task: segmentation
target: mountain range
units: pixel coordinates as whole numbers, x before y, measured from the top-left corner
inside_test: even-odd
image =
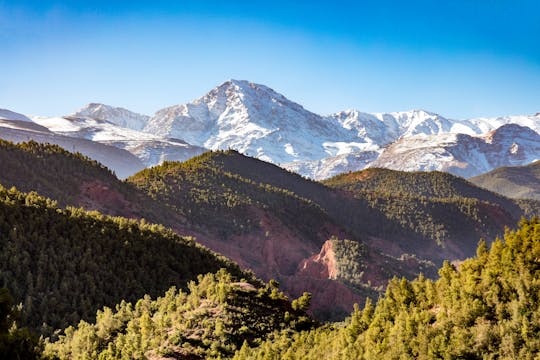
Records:
[[[105,164],[124,179],[145,167],[157,165],[167,160],[182,161],[209,150],[234,150],[278,165],[312,179],[324,179],[344,172],[355,171],[370,167],[380,167],[398,170],[439,170],[466,177],[476,176],[501,166],[525,165],[540,158],[540,114],[456,120],[423,110],[385,113],[366,113],[355,110],[347,110],[324,116],[313,113],[268,87],[246,81],[229,80],[194,101],[161,109],[151,116],[134,113],[126,109],[95,103],[91,103],[72,114],[59,117],[47,117],[24,115],[8,110],[0,110],[0,138],[18,142],[31,139],[58,144],[71,151],[78,151]]]

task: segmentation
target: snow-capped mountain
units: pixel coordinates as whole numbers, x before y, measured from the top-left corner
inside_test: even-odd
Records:
[[[348,110],[325,116],[313,113],[266,86],[238,80],[229,80],[213,89],[205,95],[189,103],[171,106],[158,111],[151,117],[108,105],[92,103],[69,116],[59,117],[26,116],[7,110],[0,110],[0,130],[10,128],[21,130],[20,123],[26,122],[27,131],[42,132],[91,141],[125,150],[138,158],[147,167],[169,160],[185,160],[209,149],[214,150],[231,148],[266,161],[272,162],[311,178],[322,179],[341,173],[376,166],[405,170],[441,170],[464,176],[472,176],[502,165],[523,165],[540,157],[538,138],[540,131],[540,113],[532,115],[456,120],[423,110],[383,113],[367,113],[356,110]]]
[[[22,114],[18,113],[5,109],[0,109],[0,119],[4,120],[23,121],[31,122],[31,119],[26,116]]]
[[[71,117],[88,117],[97,120],[104,120],[119,126],[122,127],[135,130],[142,130],[146,125],[151,116],[135,113],[126,109],[98,103],[90,103],[71,115]]]
[[[358,136],[366,141],[382,147],[395,141],[403,137],[407,137],[419,134],[434,135],[452,132],[475,134],[479,133],[479,129],[465,122],[447,119],[437,114],[421,110],[414,110],[402,112],[382,113],[364,113],[357,110],[347,110],[330,115],[330,117],[336,119],[344,128],[354,130]]]
[[[317,180],[329,178],[344,172],[353,171],[356,169],[363,169],[377,159],[380,154],[380,151],[371,151],[367,150],[365,151],[353,152],[329,157],[319,160],[296,161],[289,163],[281,164],[286,169]]]
[[[90,116],[78,117],[72,115],[63,117],[45,117],[33,116],[32,120],[36,123],[45,127],[55,133],[72,137],[86,139],[123,149],[128,151],[139,158],[144,164],[147,167],[156,165],[164,161],[183,161],[188,159],[205,151],[205,149],[191,145],[181,140],[160,137],[155,135],[122,127],[110,122],[108,118],[102,119],[91,118]],[[124,120],[114,117],[115,121],[125,123],[130,118]]]
[[[246,154],[279,164],[296,160],[316,160],[339,154],[344,148],[362,149],[364,145],[354,132],[343,127],[334,118],[325,118],[306,110],[302,106],[287,99],[282,95],[265,86],[244,81],[230,80],[215,88],[204,96],[188,104],[172,106],[158,111],[143,130],[163,136],[180,138],[191,144],[214,150],[232,148]]]
[[[506,116],[487,118],[474,118],[466,121],[473,124],[479,128],[479,133],[486,133],[494,130],[504,125],[509,124],[515,124],[531,128],[533,130],[538,133],[540,133],[540,113],[536,113],[535,115],[522,115]]]
[[[50,131],[45,127],[28,120],[12,120],[0,119],[0,138],[17,143],[33,140],[38,142],[56,144],[71,152],[79,152],[93,159],[98,161],[110,169],[115,171],[120,178],[125,178],[141,170],[146,166],[135,156],[129,152],[116,147],[85,139],[72,137],[63,135]]]
[[[486,134],[477,136],[462,134],[451,133],[436,135],[426,135],[422,134],[403,138],[387,147],[376,160],[367,167],[378,167],[409,171],[424,171],[437,170],[449,172],[459,176],[468,177],[475,176],[501,166],[510,166],[530,163],[540,157],[540,135],[530,128],[514,124],[508,124]]]

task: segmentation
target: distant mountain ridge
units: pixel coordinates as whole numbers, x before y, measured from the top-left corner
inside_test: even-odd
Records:
[[[322,116],[308,110],[266,86],[242,80],[228,80],[197,99],[185,104],[175,105],[159,110],[152,116],[138,114],[125,109],[92,102],[69,116],[48,118],[22,115],[6,110],[0,110],[0,128],[9,127],[2,118],[11,121],[32,121],[60,135],[90,140],[125,150],[137,157],[146,167],[157,165],[167,160],[182,161],[208,150],[234,149],[244,154],[271,162],[314,179],[325,179],[343,172],[355,171],[374,166],[402,170],[440,170],[467,177],[478,175],[500,166],[525,165],[540,158],[540,151],[528,141],[512,144],[510,137],[534,141],[532,132],[540,133],[540,114],[456,120],[423,110],[383,113],[366,113],[353,109]],[[489,146],[491,133],[498,135],[507,133],[510,125],[520,125],[496,146]],[[28,140],[31,135],[24,134]]]
[[[471,178],[470,181],[477,185],[512,198],[520,198],[540,200],[540,160],[526,166],[505,167],[501,167],[484,174]]]

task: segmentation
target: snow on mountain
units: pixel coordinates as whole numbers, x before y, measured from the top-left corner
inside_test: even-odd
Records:
[[[287,99],[282,95],[267,87],[245,81],[229,80],[193,102],[169,107],[157,112],[143,130],[158,135],[183,139],[191,144],[214,150],[232,148],[248,155],[279,164],[296,160],[316,160],[336,155],[346,143],[357,150],[367,145],[352,132],[344,128],[332,118],[326,118],[308,111],[298,104]]]
[[[181,140],[164,138],[152,134],[134,130],[116,125],[107,119],[98,119],[90,117],[77,117],[73,116],[59,117],[40,117],[36,116],[31,119],[36,123],[43,126],[56,133],[72,137],[85,139],[117,147],[128,151],[139,158],[143,162],[146,167],[157,165],[166,160],[183,161],[188,159],[205,151],[205,149],[191,145]]]
[[[135,130],[142,130],[150,118],[149,116],[136,113],[120,107],[113,107],[108,105],[97,103],[90,103],[70,116],[75,117],[88,117],[97,120],[102,120],[107,121],[119,126]]]
[[[427,171],[436,170],[449,172],[464,177],[471,177],[488,171],[501,166],[509,166],[526,164],[540,158],[540,135],[530,128],[514,124],[508,124],[486,134],[478,136],[451,133],[436,135],[426,135],[422,134],[403,138],[387,147],[375,161],[371,163],[368,167],[380,167],[406,171]]]
[[[22,114],[18,113],[5,109],[0,109],[0,119],[6,120],[23,121],[31,122],[31,119],[26,116]]]
[[[153,166],[167,160],[184,160],[210,149],[214,150],[231,148],[266,161],[272,162],[311,178],[322,179],[344,172],[360,170],[371,165],[406,170],[441,170],[464,176],[471,176],[501,165],[520,165],[539,158],[537,137],[540,132],[540,113],[534,115],[456,120],[423,110],[383,113],[366,113],[355,110],[348,110],[325,116],[313,113],[266,86],[238,80],[228,80],[205,95],[187,104],[171,106],[158,111],[152,118],[125,109],[92,102],[72,115],[63,117],[29,117],[6,110],[0,110],[0,127],[24,131],[50,132],[72,138],[84,139],[125,150],[136,156],[147,166]]]
[[[42,143],[47,143],[56,144],[71,152],[79,152],[101,163],[110,169],[115,171],[120,178],[125,178],[141,170],[146,166],[136,157],[127,151],[86,139],[70,137],[52,132],[46,128],[35,123],[9,120],[0,120],[0,138],[17,143],[33,140]]]
[[[382,146],[389,144],[403,137],[407,137],[419,134],[434,135],[448,133],[464,133],[472,135],[482,133],[479,127],[466,121],[447,119],[437,114],[421,110],[414,110],[402,112],[380,113],[365,113],[355,110],[347,110],[330,115],[329,117],[336,119],[344,128],[354,130],[358,136],[368,142]]]
[[[504,125],[509,124],[515,124],[528,127],[535,131],[535,132],[540,133],[540,113],[536,113],[535,115],[517,115],[486,118],[475,118],[467,120],[466,121],[476,126],[480,129],[480,133],[485,133],[496,129]]]
[[[99,141],[102,143],[117,147],[128,151],[139,158],[144,163],[146,167],[150,167],[160,164],[165,161],[185,161],[193,157],[201,154],[207,151],[207,149],[191,145],[181,140],[169,138],[169,139],[137,140],[119,141],[121,140],[105,141]]]
[[[376,160],[380,153],[376,151],[361,151],[337,155],[332,157],[328,157],[320,160],[297,161],[289,163],[281,164],[285,169],[304,175],[316,180],[321,180],[346,172],[356,170],[363,169],[375,160]]]

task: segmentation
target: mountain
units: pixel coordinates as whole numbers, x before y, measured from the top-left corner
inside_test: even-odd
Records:
[[[300,159],[320,159],[339,152],[342,145],[357,148],[359,144],[340,144],[358,140],[353,132],[345,129],[332,119],[322,117],[306,110],[302,106],[287,99],[282,95],[265,86],[244,81],[229,80],[202,97],[188,104],[172,106],[158,111],[143,130],[157,135],[180,138],[191,144],[214,150],[232,148],[245,154],[278,164]]]
[[[539,133],[538,116],[516,116],[459,120],[451,119],[423,110],[371,114],[353,110],[342,111],[328,116],[320,116],[307,110],[266,86],[238,80],[229,80],[202,97],[186,104],[169,107],[158,111],[150,120],[144,130],[161,136],[180,138],[191,144],[214,150],[234,149],[251,156],[277,164],[311,178],[324,179],[342,172],[360,170],[370,166],[385,167],[415,170],[445,170],[457,175],[472,176],[492,169],[499,164],[485,161],[483,152],[503,152],[507,149],[498,149],[494,146],[479,152],[467,147],[467,143],[478,143],[477,137],[489,142],[490,132],[502,133],[497,129],[515,124],[522,126],[523,136],[528,137],[526,127]],[[447,154],[446,146],[466,148],[455,152],[467,152],[467,155]],[[509,163],[523,163],[524,159],[515,156]],[[540,153],[530,150],[530,156],[538,158]],[[402,164],[399,168],[392,164],[391,159]],[[458,165],[445,164],[450,161]],[[459,170],[464,166],[469,170]]]
[[[0,119],[0,139],[11,141],[17,143],[31,140],[42,143],[56,144],[72,152],[79,152],[103,164],[115,172],[120,177],[126,177],[146,167],[139,159],[129,152],[116,147],[85,139],[63,135],[51,131],[46,127],[30,121],[10,120],[4,120]]]
[[[205,149],[191,145],[181,140],[162,137],[120,126],[114,122],[127,122],[130,118],[120,118],[121,114],[108,118],[109,112],[99,112],[95,114],[88,111],[81,111],[81,113],[89,113],[90,116],[79,117],[72,116],[60,117],[31,117],[34,122],[57,134],[74,138],[81,138],[125,150],[136,156],[146,167],[156,165],[164,161],[184,161],[205,151]],[[104,105],[94,104],[97,109],[102,109]],[[131,175],[141,169],[136,169],[127,175]],[[100,116],[104,118],[95,118],[91,116]]]
[[[487,173],[468,179],[473,183],[479,186],[512,198],[533,199],[540,200],[540,160],[525,166],[507,167],[501,167]]]
[[[90,103],[85,106],[70,116],[77,118],[86,117],[110,122],[121,127],[137,130],[142,130],[146,125],[150,117],[146,115],[135,113],[123,108],[97,103]]]
[[[493,117],[489,117],[475,118],[467,120],[467,122],[476,126],[480,129],[478,133],[486,133],[494,130],[504,125],[514,124],[530,128],[531,129],[540,134],[540,112],[532,115],[516,115]]]
[[[523,165],[540,157],[535,146],[530,149],[514,147],[511,152],[523,152],[508,156],[506,147],[486,146],[482,142],[491,143],[491,135],[509,132],[509,126],[519,125],[521,130],[515,132],[515,137],[532,137],[527,128],[538,134],[540,130],[540,114],[453,120],[425,110],[382,113],[366,113],[355,110],[347,110],[325,116],[313,113],[268,87],[243,80],[228,80],[192,102],[172,106],[159,110],[151,117],[108,105],[91,103],[71,115],[51,118],[20,115],[4,110],[5,117],[31,120],[53,132],[64,136],[87,139],[129,151],[147,167],[160,164],[164,161],[184,161],[205,151],[234,149],[244,154],[274,163],[304,176],[319,180],[328,178],[343,172],[355,171],[370,167],[386,167],[402,170],[440,170],[467,177],[489,171],[499,166]],[[103,162],[104,155],[96,154],[93,158]],[[124,175],[129,169],[112,169]],[[496,161],[499,156],[506,161]]]
[[[381,147],[391,143],[401,138],[420,134],[429,135],[437,135],[445,133],[456,132],[471,134],[476,134],[480,132],[478,127],[474,126],[464,121],[450,120],[443,117],[437,114],[421,110],[414,110],[402,112],[382,113],[364,113],[357,110],[347,110],[330,115],[330,117],[338,120],[345,128],[354,130],[359,137]]]
[[[403,138],[385,148],[381,155],[368,166],[408,171],[423,170],[423,171],[436,170],[449,172],[453,174],[465,177],[471,177],[501,166],[525,164],[535,160],[540,156],[540,135],[536,132],[529,128],[514,124],[507,124],[486,134],[478,136],[472,136],[464,134],[419,135]]]
[[[31,122],[31,119],[24,115],[5,109],[0,109],[0,120],[25,121],[30,122]]]

